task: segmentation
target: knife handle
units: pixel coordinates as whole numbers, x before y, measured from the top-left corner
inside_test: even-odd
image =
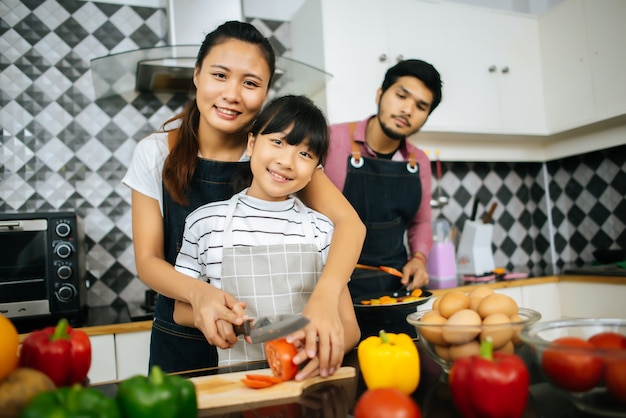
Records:
[[[240,325],[233,325],[233,329],[235,333],[236,336],[243,335],[247,336],[250,334],[251,326],[251,322],[250,320],[246,320]]]

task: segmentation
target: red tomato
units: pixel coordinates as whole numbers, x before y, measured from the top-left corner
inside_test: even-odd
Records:
[[[622,403],[626,404],[626,359],[611,360],[607,365],[605,373],[605,380],[607,387],[607,391],[617,400]]]
[[[293,363],[293,359],[297,353],[297,350],[293,344],[287,342],[285,338],[272,340],[265,343],[264,349],[266,358],[271,369],[274,375],[281,378],[284,381],[290,380],[294,378],[298,370],[298,366]]]
[[[241,381],[244,385],[248,387],[253,389],[257,389],[266,388],[274,385],[275,383],[269,382],[271,381],[258,380],[254,379],[242,378]]]
[[[544,351],[542,359],[542,370],[556,385],[565,390],[576,392],[583,392],[591,389],[599,383],[602,377],[603,371],[603,360],[599,357],[593,355],[592,351],[595,347],[588,341],[575,337],[562,337],[553,341],[551,345]],[[557,348],[558,345],[568,346],[563,348]]]
[[[418,406],[412,398],[399,390],[394,388],[377,388],[365,391],[360,397],[355,406],[354,413],[354,418],[421,418],[421,412]]]
[[[259,374],[246,374],[245,378],[249,380],[257,380],[267,382],[274,384],[279,383],[283,381],[280,377],[267,375]]]
[[[613,332],[604,332],[593,335],[588,341],[596,347],[600,348],[609,349],[626,349],[626,336],[619,333]]]

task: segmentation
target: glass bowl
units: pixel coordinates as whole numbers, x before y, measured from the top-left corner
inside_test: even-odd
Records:
[[[511,353],[517,352],[524,345],[519,336],[523,327],[537,321],[541,318],[541,314],[535,310],[524,308],[518,308],[518,314],[521,320],[502,324],[462,325],[436,324],[423,322],[420,320],[432,310],[420,311],[407,315],[407,321],[416,328],[419,343],[433,360],[440,366],[446,374],[450,372],[454,359],[478,354],[478,347],[480,346],[481,336],[491,335],[494,342],[494,351],[499,351]],[[454,336],[465,336],[462,341]],[[445,336],[452,336],[446,340]],[[455,343],[449,344],[452,339]]]
[[[585,413],[613,417],[626,417],[626,319],[563,319],[532,324],[522,330],[520,337],[533,353],[544,377],[559,391],[565,393],[576,407]],[[568,341],[567,345],[562,341],[563,337]]]

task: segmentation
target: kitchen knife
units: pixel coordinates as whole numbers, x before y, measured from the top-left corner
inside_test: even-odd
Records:
[[[284,337],[306,326],[310,321],[302,315],[286,314],[282,315],[263,317],[246,321],[241,325],[237,326],[233,326],[236,335],[243,335],[249,337],[252,343],[260,343]]]

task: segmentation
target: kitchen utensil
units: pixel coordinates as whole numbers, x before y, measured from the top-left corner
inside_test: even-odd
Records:
[[[483,223],[488,224],[491,220],[497,206],[497,202],[494,202],[491,206],[490,208],[483,218]]]
[[[244,335],[249,337],[252,343],[259,343],[283,337],[288,335],[306,326],[310,322],[307,318],[301,315],[277,315],[275,316],[261,317],[253,320],[249,320],[238,326],[233,326],[236,335]]]
[[[325,377],[313,377],[300,381],[291,380],[279,383],[265,389],[252,389],[245,386],[240,380],[247,374],[254,374],[273,375],[269,368],[263,369],[189,378],[196,386],[197,401],[199,410],[211,409],[212,412],[219,408],[232,408],[229,410],[241,410],[242,405],[246,406],[255,403],[270,403],[274,400],[283,399],[297,399],[308,388],[320,383],[348,379],[355,379],[356,371],[354,367],[344,366],[337,369],[333,375]]]
[[[377,267],[360,264],[356,264],[356,268],[360,269],[378,271],[383,271],[389,274],[393,275],[397,277],[402,278],[403,276],[402,272],[394,268],[386,266],[381,266]]]
[[[436,208],[442,208],[447,204],[449,200],[447,196],[443,195],[441,188],[442,171],[441,167],[441,163],[439,155],[440,155],[440,150],[435,150],[436,158],[436,175],[437,181],[436,196],[430,202],[431,207]]]
[[[477,210],[479,202],[478,198],[474,198],[471,215],[469,219],[472,221],[474,221],[476,220]]]

